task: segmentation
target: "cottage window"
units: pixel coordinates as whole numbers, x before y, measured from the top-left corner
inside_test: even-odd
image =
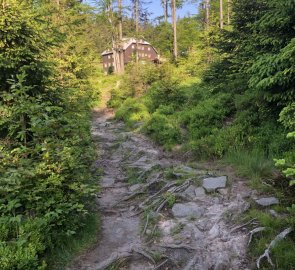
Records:
[[[148,58],[151,58],[151,55],[149,53]]]
[[[108,55],[108,59],[112,58],[110,57],[112,56]]]
[[[132,49],[136,48],[134,47],[136,46],[132,45]]]
[[[107,67],[107,64],[105,62],[104,67]]]
[[[152,50],[150,49],[152,48],[148,47],[148,51]]]

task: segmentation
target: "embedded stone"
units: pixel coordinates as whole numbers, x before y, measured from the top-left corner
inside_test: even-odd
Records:
[[[178,218],[195,217],[201,217],[204,213],[204,209],[200,207],[196,204],[191,202],[187,203],[176,203],[172,208],[172,212],[173,216]]]
[[[203,187],[199,187],[195,189],[194,192],[196,197],[202,197],[206,195],[205,192],[204,188]]]
[[[257,204],[261,206],[265,206],[263,207],[274,205],[279,204],[279,202],[277,198],[273,197],[267,197],[265,198],[261,198],[257,200],[256,201]]]
[[[203,189],[204,187],[207,192],[213,192],[218,189],[223,188],[227,187],[226,186],[227,181],[227,177],[226,176],[222,176],[220,177],[212,177],[203,179]]]

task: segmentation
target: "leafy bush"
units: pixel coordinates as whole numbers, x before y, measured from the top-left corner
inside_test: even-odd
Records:
[[[150,115],[148,111],[146,106],[135,98],[127,98],[125,102],[123,104],[116,112],[116,117],[117,119],[125,121],[127,125],[131,127],[135,125],[136,123],[141,122],[146,122],[150,117]]]
[[[181,143],[181,139],[182,139],[180,128],[178,126],[176,122],[172,117],[168,117],[164,115],[157,111],[153,113],[151,119],[144,125],[143,130],[143,131],[158,143],[162,145],[164,145],[165,148],[170,149],[175,145],[179,143]]]
[[[0,85],[1,89],[0,98],[0,161],[0,268],[5,270],[20,269],[45,269],[46,265],[44,255],[54,248],[60,239],[75,234],[82,225],[81,221],[89,213],[91,199],[96,189],[92,181],[92,175],[89,169],[94,156],[90,133],[89,98],[93,95],[87,81],[88,73],[87,57],[80,54],[74,42],[70,48],[60,39],[61,33],[51,32],[46,23],[40,21],[40,10],[31,8],[26,2],[18,3],[12,1],[0,8]],[[62,51],[62,57],[56,58],[56,48],[52,40],[61,42],[58,50],[58,54]],[[85,46],[84,54],[88,54]]]

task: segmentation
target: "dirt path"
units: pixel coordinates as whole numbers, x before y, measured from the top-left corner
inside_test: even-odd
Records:
[[[101,208],[102,222],[101,238],[98,245],[78,259],[69,269],[73,270],[82,269],[92,270],[97,269],[183,269],[214,270],[231,269],[236,270],[247,269],[246,252],[248,237],[247,232],[234,226],[231,221],[240,213],[246,210],[249,205],[245,200],[252,192],[245,187],[243,182],[228,178],[226,187],[211,190],[204,184],[204,179],[208,178],[220,185],[225,178],[221,179],[206,171],[194,168],[168,157],[149,140],[142,135],[125,131],[123,123],[111,120],[113,113],[105,109],[94,114],[92,133],[94,138],[100,146],[99,158],[96,164],[104,171],[101,180],[101,191],[98,202]]]

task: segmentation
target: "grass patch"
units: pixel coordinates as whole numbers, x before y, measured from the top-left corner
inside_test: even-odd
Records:
[[[57,244],[55,249],[51,251],[47,259],[48,266],[47,269],[56,270],[61,270],[65,269],[65,266],[71,262],[76,256],[85,251],[92,245],[96,242],[100,226],[100,216],[97,214],[90,214],[85,221],[85,225],[77,234],[61,239],[59,244]]]
[[[264,208],[263,210],[257,209],[252,209],[247,213],[246,218],[250,220],[250,219],[255,218],[259,221],[259,226],[266,227],[266,230],[256,234],[253,237],[253,239],[250,245],[250,254],[253,261],[256,261],[259,256],[263,254],[265,249],[276,236],[285,229],[290,226],[290,220],[280,218],[274,218],[271,214],[266,212]],[[276,269],[281,270],[290,269],[295,269],[295,252],[294,233],[290,233],[283,241],[278,242],[276,246],[272,250],[270,255],[274,264],[276,265]],[[272,269],[265,259],[262,264],[262,269]]]
[[[266,187],[262,185],[261,179],[264,179],[270,177],[274,174],[275,170],[274,162],[264,154],[264,152],[258,149],[254,149],[252,150],[241,150],[231,151],[226,154],[224,158],[224,162],[233,166],[236,170],[238,175],[244,177],[249,178],[251,181],[252,187],[259,188]]]

